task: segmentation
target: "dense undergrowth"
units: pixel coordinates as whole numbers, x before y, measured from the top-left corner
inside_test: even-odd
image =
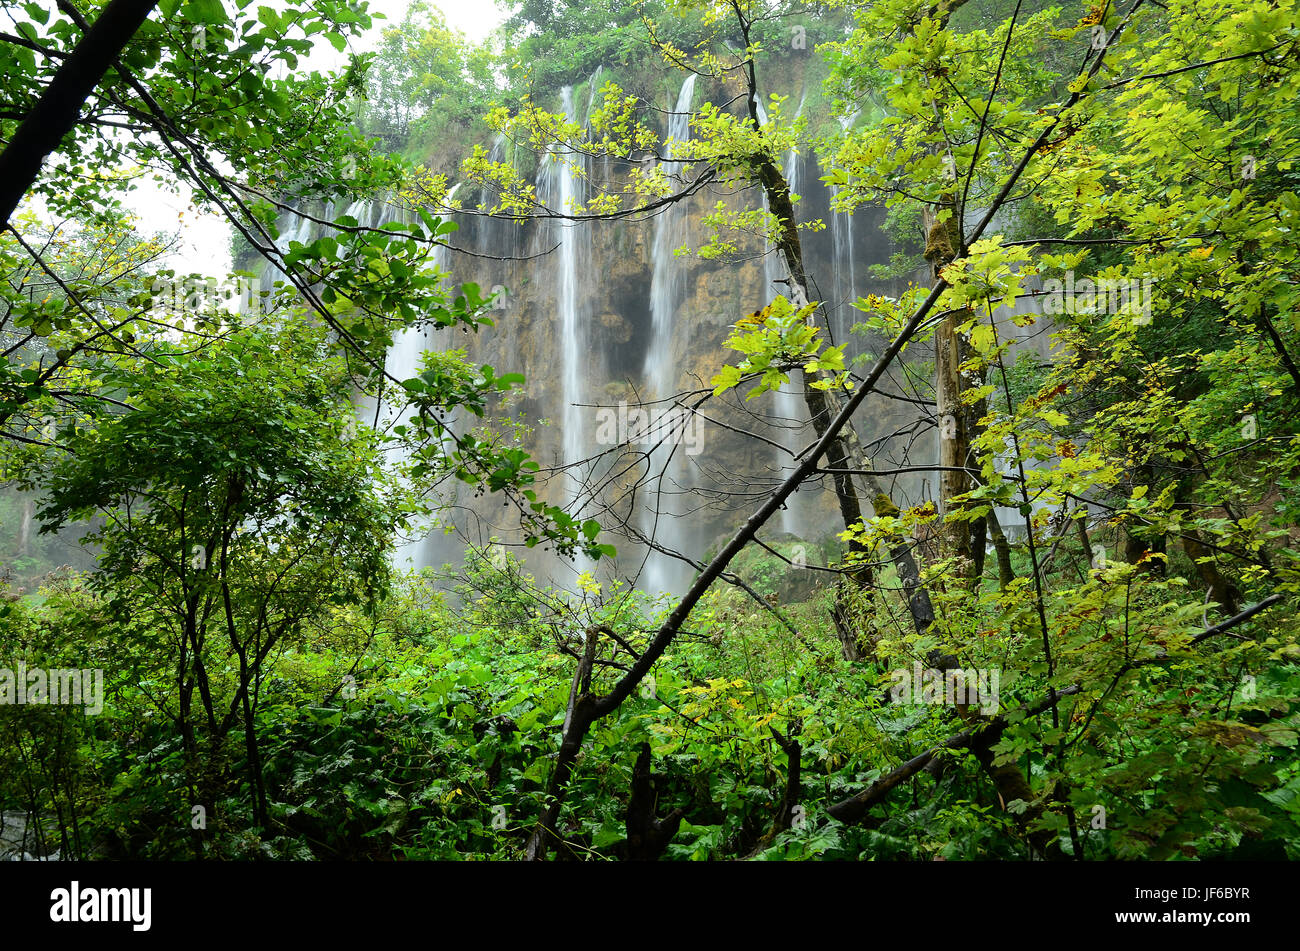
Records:
[[[403,578],[374,618],[348,608],[335,609],[317,630],[285,646],[261,685],[257,727],[271,809],[269,829],[259,833],[251,811],[244,743],[229,735],[189,762],[174,726],[150,696],[167,672],[119,663],[126,650],[109,605],[73,573],[49,579],[38,598],[8,598],[0,625],[6,652],[54,668],[66,643],[113,670],[100,716],[54,707],[8,707],[0,711],[4,812],[29,819],[27,851],[90,858],[362,859],[383,861],[517,857],[541,809],[584,626],[603,626],[631,646],[643,638],[659,606],[639,594],[615,593],[563,613],[557,592],[536,590],[515,564],[474,559],[451,600],[436,592],[433,573]],[[563,858],[626,858],[630,791],[642,743],[652,751],[655,815],[681,810],[681,825],[661,857],[680,860],[841,858],[922,860],[1025,857],[1023,835],[970,754],[955,754],[916,774],[868,821],[853,826],[826,819],[825,809],[951,731],[951,708],[891,703],[884,663],[845,661],[827,618],[828,588],[782,610],[793,631],[738,591],[715,592],[691,618],[683,645],[615,715],[599,723],[585,748],[562,819]],[[1184,855],[1294,857],[1300,772],[1282,748],[1253,743],[1253,726],[1291,722],[1300,666],[1274,666],[1234,728],[1213,738],[1221,751],[1254,749],[1222,784],[1195,785],[1215,757],[1197,767],[1196,721],[1183,716],[1123,735],[1127,717],[1163,717],[1160,698],[1177,693],[1184,711],[1197,702],[1188,676],[1170,670],[1147,701],[1132,700],[1106,714],[1124,758],[1106,765],[1112,787],[1135,784],[1130,823],[1085,832],[1085,858],[1132,857],[1145,843],[1139,817],[1155,817],[1183,797],[1225,804],[1218,822],[1184,809]],[[769,835],[789,776],[790,759],[768,729],[801,722],[801,804],[789,829]],[[1020,758],[1019,765],[1040,776],[1044,764]],[[776,581],[780,562],[770,557],[762,568]]]

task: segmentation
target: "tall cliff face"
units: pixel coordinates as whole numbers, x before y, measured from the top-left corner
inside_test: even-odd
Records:
[[[663,555],[650,555],[634,539],[617,537],[620,520],[627,535],[651,535],[668,547],[700,558],[777,484],[792,455],[813,439],[796,378],[782,395],[766,394],[749,402],[732,395],[699,403],[699,417],[679,423],[681,431],[651,451],[664,431],[639,441],[637,428],[659,424],[675,405],[695,406],[722,365],[738,357],[723,346],[735,323],[787,289],[772,281],[786,272],[757,236],[729,260],[673,254],[679,247],[698,248],[710,238],[703,221],[719,200],[736,209],[761,207],[759,191],[729,192],[719,187],[646,221],[535,221],[522,225],[471,214],[462,215],[447,261],[456,281],[472,280],[501,294],[493,328],[459,339],[473,360],[526,375],[528,382],[510,414],[533,428],[525,444],[545,467],[571,467],[552,476],[548,496],[577,505],[616,533],[618,575],[641,576],[643,587],[678,590],[689,580],[692,568]],[[823,219],[826,229],[805,232],[805,257],[815,295],[828,302],[834,342],[844,342],[857,315],[847,303],[867,293],[896,294],[898,286],[870,278],[870,265],[886,262],[892,250],[878,209],[835,215],[815,157],[791,155],[786,173],[801,182],[800,219]],[[769,525],[768,538],[786,532],[811,541],[839,528],[828,482],[799,491],[787,511]],[[538,195],[558,212],[568,199],[582,200],[587,179],[616,180],[626,173],[616,161],[574,166],[547,158],[538,175]],[[475,544],[516,538],[498,506],[477,506],[453,516]],[[864,412],[866,441],[916,419],[903,403],[878,398]],[[573,570],[531,561],[563,584]],[[607,479],[606,490],[594,501],[581,488]],[[849,353],[860,353],[872,342],[854,337]],[[437,560],[431,549],[418,560]],[[638,476],[651,481],[634,489]]]
[[[624,182],[631,168],[624,162],[567,155],[542,155],[536,177],[537,195],[557,217],[539,217],[522,224],[488,215],[492,197],[456,190],[462,211],[442,262],[453,285],[470,281],[497,295],[490,329],[403,333],[389,350],[389,371],[400,379],[417,372],[424,350],[465,349],[470,360],[527,377],[519,395],[497,409],[526,427],[522,443],[543,466],[543,494],[584,517],[599,519],[621,554],[597,573],[635,579],[648,590],[682,590],[694,568],[644,545],[645,538],[699,560],[761,502],[813,438],[797,376],[781,394],[708,396],[715,372],[739,356],[723,346],[735,323],[786,291],[784,265],[757,235],[728,258],[706,259],[676,250],[699,248],[710,240],[705,218],[720,201],[736,211],[763,207],[761,192],[716,187],[644,220],[573,221],[562,216],[595,185]],[[883,230],[883,209],[836,214],[815,155],[786,155],[786,174],[801,198],[795,209],[801,222],[821,220],[825,228],[803,231],[805,264],[814,298],[826,301],[831,342],[847,343],[850,356],[882,350],[884,342],[849,333],[859,314],[849,304],[868,293],[898,295],[901,286],[872,278],[871,265],[886,263],[894,249]],[[464,493],[448,496],[444,521],[456,534],[435,530],[404,545],[397,560],[419,567],[459,561],[467,543],[484,548],[495,538],[523,556],[512,508]],[[864,443],[893,436],[894,460],[922,466],[934,458],[934,430],[918,422],[925,411],[902,401],[872,395],[855,420]],[[802,487],[762,536],[818,541],[841,529],[829,477]],[[661,133],[680,140],[689,135],[689,114],[701,104],[690,79],[667,104]],[[594,567],[529,550],[526,563],[539,577],[571,588],[577,572]],[[348,207],[348,213],[372,225],[410,215],[380,201]],[[900,504],[918,503],[930,495],[919,475],[896,476],[892,488]],[[591,107],[565,89],[560,104],[573,121],[583,122]],[[309,224],[287,224],[285,239],[311,239]],[[895,392],[909,391],[902,377],[892,381]],[[929,355],[919,347],[909,358],[925,362]]]

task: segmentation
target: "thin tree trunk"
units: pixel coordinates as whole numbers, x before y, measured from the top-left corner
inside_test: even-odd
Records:
[[[1185,553],[1192,562],[1198,576],[1206,587],[1209,598],[1219,604],[1222,611],[1229,616],[1237,614],[1239,607],[1240,592],[1232,581],[1224,576],[1218,567],[1215,553],[1204,545],[1200,534],[1189,521],[1194,512],[1193,504],[1190,500],[1190,488],[1188,479],[1179,479],[1175,487],[1174,508],[1186,512],[1189,518],[1183,525],[1179,534]]]
[[[857,470],[852,473],[836,473],[836,488],[846,529],[862,519],[862,498],[870,500],[873,514],[879,515],[886,511],[898,512],[897,507],[871,471],[874,467],[863,447],[851,421],[840,430],[827,451],[828,466],[834,469]],[[790,285],[795,306],[802,307],[808,303],[808,282],[788,184],[783,174],[767,156],[758,156],[758,174],[772,212],[781,223],[782,233],[777,246],[785,261],[790,274]],[[910,545],[901,542],[890,548],[890,556],[899,577],[914,625],[918,633],[925,633],[934,623],[934,612],[928,593],[921,583],[919,570]],[[818,437],[825,436],[831,421],[842,412],[848,401],[844,392],[836,388],[820,390],[809,385],[816,380],[805,373],[803,388],[811,422]],[[751,111],[756,100],[751,94]],[[823,310],[822,321],[828,319]]]

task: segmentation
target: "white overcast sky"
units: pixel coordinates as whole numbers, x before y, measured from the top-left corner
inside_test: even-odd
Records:
[[[232,268],[229,252],[229,226],[224,218],[211,215],[198,216],[190,204],[189,194],[178,196],[156,185],[151,178],[141,178],[135,191],[125,199],[125,204],[141,218],[138,227],[142,233],[173,234],[179,229],[179,243],[167,264],[180,273],[198,272],[223,279]],[[474,41],[481,41],[506,18],[509,13],[491,0],[431,0],[431,5],[441,9],[449,25]],[[401,21],[410,0],[371,0],[369,7],[372,14],[382,13],[388,19],[376,21],[366,39],[352,44],[358,52],[372,49],[384,27]],[[340,67],[346,58],[320,38],[315,51],[306,62],[306,69],[328,69]],[[281,0],[267,0],[266,4],[281,8],[285,5]]]

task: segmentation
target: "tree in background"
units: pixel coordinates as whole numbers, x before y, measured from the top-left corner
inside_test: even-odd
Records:
[[[341,361],[324,356],[327,341],[319,330],[284,328],[276,332],[240,327],[196,354],[151,356],[147,361],[118,360],[103,372],[103,386],[124,393],[132,411],[62,435],[69,452],[44,482],[48,496],[41,509],[42,532],[58,531],[69,519],[102,514],[105,526],[91,537],[103,547],[95,582],[111,605],[118,636],[151,658],[150,680],[163,670],[173,674],[150,691],[151,700],[183,736],[191,801],[211,809],[220,790],[206,784],[221,771],[199,761],[201,751],[221,763],[223,739],[242,725],[254,819],[266,829],[269,815],[255,723],[265,673],[284,650],[301,641],[305,625],[334,606],[358,604],[371,611],[385,588],[393,515],[382,494],[374,433],[357,423]]]
[[[365,117],[366,130],[384,140],[390,149],[419,154],[429,160],[427,153],[440,143],[449,146],[480,120],[488,105],[486,95],[493,87],[491,50],[483,46],[471,47],[460,34],[449,28],[439,10],[419,0],[408,7],[400,23],[382,29],[380,47],[368,63]],[[447,163],[433,160],[434,168]]]
[[[301,60],[320,39],[341,51],[372,22],[363,3],[318,3],[281,10],[207,0],[135,0],[80,6],[64,0],[55,14],[34,3],[15,11],[16,32],[0,38],[11,76],[0,132],[8,142],[0,161],[20,172],[4,182],[11,208],[25,194],[53,219],[86,223],[121,218],[117,200],[123,181],[152,168],[158,178],[191,189],[198,208],[223,216],[233,227],[238,258],[248,251],[285,278],[256,305],[265,314],[301,301],[349,358],[355,385],[364,392],[403,392],[403,382],[384,372],[384,356],[394,334],[408,327],[482,326],[485,303],[473,283],[452,294],[432,259],[454,226],[426,213],[387,204],[377,224],[342,213],[356,197],[400,203],[417,180],[425,190],[445,188],[445,181],[376,148],[350,120],[354,99],[364,91],[366,59],[353,55],[338,76],[302,71]],[[83,342],[140,355],[141,317],[176,287],[170,279],[148,295],[121,293],[107,323],[94,313],[93,300],[109,292],[103,282],[60,286],[58,296],[31,302],[11,293],[5,325],[27,329],[22,352],[11,348],[0,370],[0,424],[52,391],[67,368],[76,373],[96,359]],[[443,423],[455,407],[432,404],[429,394],[468,393],[471,402],[507,387],[490,367],[479,368],[467,389],[463,375],[445,363],[429,366],[412,388],[424,394],[411,429],[416,451],[434,456],[452,452],[444,467],[466,480],[503,490],[543,541],[568,548],[586,546],[596,558],[603,552],[564,512],[525,496],[536,465],[482,442],[460,444]],[[24,257],[47,275],[55,273],[45,249],[24,238],[21,219],[6,221],[16,268]],[[152,323],[150,332],[164,338],[182,328],[193,331],[199,306],[167,327]],[[285,219],[315,224],[312,241],[288,241]],[[30,363],[31,340],[47,337],[52,358]],[[23,421],[25,437],[46,423],[31,416]],[[55,138],[22,130],[67,128]],[[48,151],[47,171],[35,171]],[[110,171],[85,174],[86,165]]]

